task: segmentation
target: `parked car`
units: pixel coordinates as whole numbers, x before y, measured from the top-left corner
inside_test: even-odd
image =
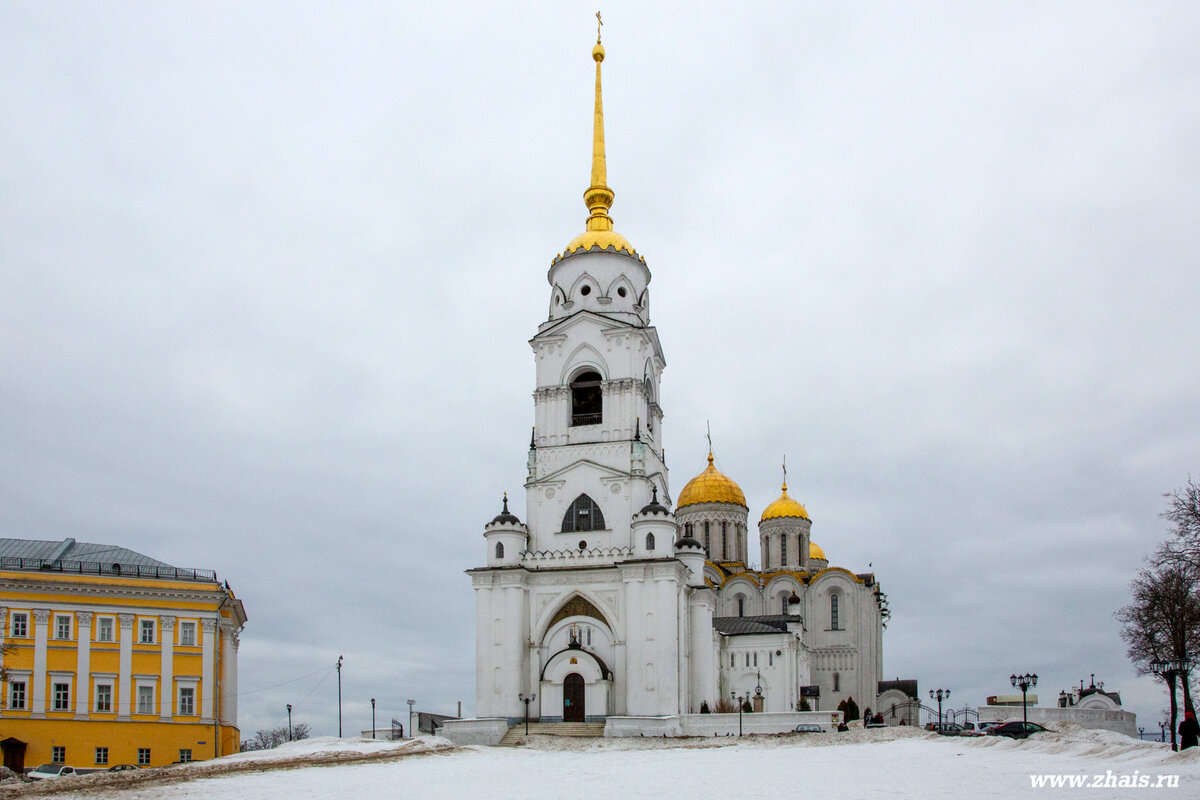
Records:
[[[74,767],[62,764],[56,764],[48,763],[39,766],[27,773],[27,777],[31,780],[38,780],[76,775],[77,773]]]
[[[988,730],[1001,724],[996,721],[982,721],[977,724],[977,730],[985,735]]]
[[[106,770],[112,772],[129,771],[141,769],[136,765],[132,764],[118,764],[110,767]]]
[[[1036,723],[1019,721],[1013,721],[989,728],[986,733],[993,736],[1004,736],[1015,739],[1024,739],[1036,733],[1047,732],[1046,728]]]
[[[978,727],[976,723],[966,722],[962,724],[962,729],[959,735],[962,736],[983,736],[984,734],[982,728]]]
[[[940,724],[935,722],[927,723],[926,730],[934,731],[942,735],[951,736],[956,736],[961,735],[963,728],[959,724],[951,722],[944,722]]]
[[[806,723],[801,723],[796,726],[795,731],[797,733],[823,733],[824,729],[818,724]]]

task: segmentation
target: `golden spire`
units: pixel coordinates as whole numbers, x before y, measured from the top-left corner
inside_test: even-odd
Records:
[[[612,219],[608,214],[614,200],[614,192],[607,185],[606,160],[602,96],[601,65],[605,57],[605,49],[601,43],[600,26],[604,23],[597,11],[597,41],[591,53],[596,64],[596,73],[593,130],[593,148],[590,184],[583,196],[589,213],[584,232],[569,243],[564,254],[572,254],[581,250],[586,252],[595,247],[636,255],[636,251],[624,237],[614,231]]]
[[[583,195],[590,214],[586,226],[587,231],[611,231],[613,227],[608,211],[614,201],[614,193],[606,184],[606,165],[601,80],[601,65],[605,56],[605,50],[601,43],[600,27],[603,23],[598,12],[597,42],[593,49],[592,54],[596,64],[596,72],[592,163],[591,172],[591,185]]]

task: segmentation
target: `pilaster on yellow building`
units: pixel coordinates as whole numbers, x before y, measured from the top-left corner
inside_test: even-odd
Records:
[[[247,619],[241,600],[209,570],[177,568],[118,546],[82,543],[69,538],[59,541],[0,539],[0,636],[3,677],[0,699],[0,747],[5,765],[15,769],[56,762],[84,768],[103,768],[119,764],[158,766],[237,753],[241,736],[237,724],[237,639]]]

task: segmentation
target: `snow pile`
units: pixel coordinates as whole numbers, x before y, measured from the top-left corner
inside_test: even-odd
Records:
[[[316,737],[298,741],[288,742],[271,749],[248,751],[197,764],[226,764],[253,761],[302,761],[317,755],[358,754],[378,754],[392,752],[417,752],[452,745],[448,741],[438,738],[409,739],[394,741],[360,738]]]

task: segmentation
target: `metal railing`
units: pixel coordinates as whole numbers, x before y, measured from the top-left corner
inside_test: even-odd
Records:
[[[216,572],[211,570],[144,565],[83,561],[35,559],[31,558],[0,557],[0,570],[15,570],[62,573],[85,575],[104,575],[118,577],[130,577],[175,580],[217,582]]]

